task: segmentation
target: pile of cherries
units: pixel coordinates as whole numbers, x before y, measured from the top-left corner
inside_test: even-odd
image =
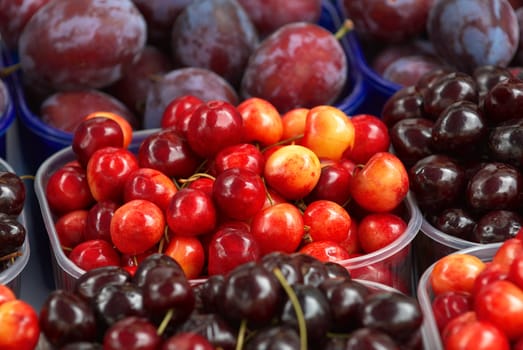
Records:
[[[103,267],[91,270],[80,277],[72,290],[59,289],[52,292],[44,303],[39,316],[42,333],[50,344],[61,349],[196,349],[273,349],[278,348],[301,349],[351,349],[372,348],[395,349],[399,347],[406,349],[421,349],[420,329],[423,317],[416,299],[383,286],[369,284],[352,278],[345,268],[335,263],[325,263],[305,254],[270,253],[257,262],[250,262],[239,266],[226,275],[217,275],[193,284],[186,277],[181,267],[174,259],[162,254],[152,254],[140,263],[134,275],[120,267]]]
[[[516,73],[504,68],[493,66],[482,66],[470,74],[440,69],[427,74],[414,86],[403,88],[391,97],[384,106],[382,113],[383,121],[389,126],[391,141],[395,152],[408,168],[411,188],[426,219],[437,229],[450,235],[474,242],[484,243],[499,242],[514,236],[523,225],[523,178],[522,174],[523,158],[523,120],[520,115],[523,108],[523,82]]]
[[[26,229],[23,223],[19,221],[19,216],[24,208],[26,193],[24,182],[20,176],[12,171],[0,171],[0,273],[12,265],[15,260],[21,254],[21,248],[26,238]]]

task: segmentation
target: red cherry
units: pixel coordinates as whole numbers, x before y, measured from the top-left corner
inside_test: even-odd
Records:
[[[123,187],[128,176],[139,167],[136,156],[127,149],[112,147],[105,147],[94,152],[91,157],[87,165],[86,174],[89,187],[93,196],[97,201],[108,200],[119,202],[123,201]]]
[[[88,183],[85,169],[78,165],[71,164],[65,165],[55,171],[50,177],[46,186],[46,197],[50,210],[55,214],[63,214],[74,210],[87,208],[95,201],[90,191]]]
[[[223,149],[216,154],[213,160],[210,172],[212,175],[216,176],[225,170],[236,167],[249,170],[262,176],[265,162],[265,158],[259,148],[253,144],[247,143],[242,143],[235,145],[229,146]]]
[[[247,228],[241,228],[241,226],[235,227],[225,227],[216,231],[208,244],[208,275],[224,275],[231,271],[236,267],[242,264],[253,261],[258,261],[260,257],[260,251],[257,241]]]
[[[179,135],[185,138],[189,123],[190,118],[194,110],[205,102],[193,95],[183,95],[172,100],[166,107],[162,115],[160,126],[165,129],[168,128],[172,128]]]
[[[347,237],[351,224],[351,218],[347,211],[340,205],[335,202],[327,200],[317,200],[307,205],[303,213],[303,221],[307,229],[308,234],[313,241],[331,241],[337,243],[344,241]]]
[[[158,170],[150,168],[143,168],[143,167],[135,170],[129,174],[124,184],[123,193],[125,203],[134,199],[144,199],[152,202],[159,206],[162,210],[166,210],[172,198],[177,191],[177,188],[172,179],[167,176]]]
[[[86,220],[86,224],[84,234],[85,240],[98,239],[102,239],[112,243],[110,235],[110,222],[114,213],[118,207],[117,203],[113,201],[100,201],[95,204],[89,209],[88,214]]]
[[[298,208],[293,204],[289,203],[280,203],[268,207],[258,212],[253,218],[251,224],[251,232],[254,237],[260,246],[261,254],[264,255],[274,251],[279,251],[287,253],[295,252],[302,240],[304,233],[304,223],[302,214]]]
[[[55,230],[60,242],[60,244],[63,248],[67,248],[71,249],[83,241],[84,241],[87,218],[88,214],[87,210],[82,209],[69,212],[58,218],[55,223]]]
[[[354,127],[354,144],[352,148],[349,148],[344,152],[343,157],[350,159],[358,164],[365,164],[375,153],[388,151],[390,147],[390,138],[387,125],[379,118],[373,115],[367,114],[359,114],[352,117],[351,120]]]
[[[190,236],[194,236],[209,233],[216,227],[217,217],[216,209],[211,197],[201,190],[189,188],[183,188],[174,194],[166,210],[166,222],[170,229],[175,235]]]
[[[113,246],[105,240],[89,240],[81,243],[74,247],[68,256],[70,260],[83,270],[88,271],[99,267],[108,266],[119,266],[120,262],[120,256]]]
[[[127,202],[122,205],[115,211],[111,220],[110,227],[111,240],[120,252],[130,254],[137,254],[142,253],[149,249],[158,243],[163,235],[165,227],[165,218],[162,210],[155,204],[146,200],[137,199]]]
[[[119,124],[115,121],[111,119],[102,117],[96,117],[94,118],[84,119],[79,125],[74,132],[71,147],[81,165],[86,166],[91,155],[98,149],[110,146],[115,147],[123,147],[124,143],[124,134]]]
[[[385,247],[391,244],[404,234],[407,228],[407,223],[399,216],[389,213],[372,213],[362,218],[359,223],[358,228],[358,240],[364,252],[369,253]]]
[[[257,213],[264,205],[266,196],[265,186],[261,176],[249,170],[240,168],[231,168],[224,171],[217,176],[214,182],[213,191],[213,198],[220,212],[224,214],[228,218],[240,220],[245,220],[249,219]]]
[[[174,235],[170,237],[169,243],[164,252],[164,254],[170,256],[179,263],[188,279],[194,279],[200,276],[203,270],[205,259],[205,252],[202,243],[197,237],[193,237],[177,235]]]
[[[243,122],[242,117],[234,105],[228,102],[214,100],[201,105],[194,110],[190,119],[187,131],[187,140],[191,148],[195,153],[204,158],[211,158],[222,149],[228,146],[243,142]]]
[[[299,252],[305,254],[312,256],[321,261],[326,262],[338,262],[350,258],[349,254],[342,246],[335,242],[331,241],[316,241],[307,244],[300,248]]]

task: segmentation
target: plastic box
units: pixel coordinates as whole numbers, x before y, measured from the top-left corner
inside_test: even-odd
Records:
[[[383,248],[371,253],[337,262],[346,267],[353,277],[378,282],[392,287],[406,294],[413,294],[415,291],[413,261],[415,251],[412,246],[412,241],[417,237],[421,227],[422,221],[422,217],[418,207],[410,192],[404,202],[406,214],[404,218],[407,222],[407,228],[404,234],[391,244]]]
[[[362,109],[371,114],[379,116],[381,113],[382,108],[385,103],[395,92],[399,90],[402,86],[389,80],[385,79],[374,70],[369,64],[362,47],[359,42],[356,34],[349,36],[350,51],[358,69],[363,78],[364,84],[367,91],[365,100],[361,106]],[[339,12],[343,16],[345,16],[343,8],[343,0],[336,0],[336,6]]]
[[[40,164],[46,159],[57,151],[70,145],[72,141],[72,133],[62,131],[46,124],[40,118],[28,105],[22,86],[22,72],[19,72],[13,76],[14,94],[21,123],[19,128],[20,138],[29,141],[22,144],[24,148],[24,155],[31,170],[36,171]],[[349,64],[347,85],[341,96],[335,105],[349,115],[359,112],[366,95],[366,90],[363,82],[363,78],[356,66],[355,60],[351,56],[352,47],[350,44],[350,37],[354,34],[350,34],[340,40],[347,54]],[[340,27],[342,22],[340,14],[337,8],[328,0],[324,0],[322,7],[322,14],[318,24],[333,32]],[[10,64],[15,63],[16,58],[10,57]]]
[[[408,225],[405,233],[392,244],[373,253],[338,262],[353,273],[354,277],[382,283],[408,294],[414,293],[413,278],[411,243],[420,230],[422,219],[419,211],[410,193],[404,202],[406,219]],[[53,274],[56,288],[71,289],[75,282],[85,271],[78,267],[67,258],[62,249],[54,225],[55,218],[51,212],[45,194],[45,189],[50,176],[58,169],[67,162],[75,159],[75,155],[70,146],[57,152],[42,163],[37,172],[35,182],[35,192],[38,200],[46,229],[49,237],[51,252],[53,259]],[[139,144],[144,138],[158,129],[152,129],[135,132],[131,149],[136,150]]]
[[[434,267],[434,263],[422,273],[417,289],[417,295],[424,317],[424,322],[422,326],[422,333],[424,349],[439,350],[443,349],[440,336],[432,310],[432,301],[434,297],[434,294],[430,285],[429,278]],[[492,243],[490,244],[486,244],[456,251],[455,253],[471,254],[486,262],[491,261],[494,255],[502,243]]]
[[[416,275],[418,279],[424,271],[432,264],[444,256],[460,250],[471,248],[484,246],[485,244],[464,240],[445,233],[437,229],[433,226],[423,217],[421,227],[421,232],[416,238],[413,243],[414,249],[418,252],[424,252],[421,254],[414,254],[415,277]]]
[[[15,102],[12,89],[12,82],[11,84],[12,79],[8,77],[3,80],[6,85],[8,97],[7,106],[5,111],[0,114],[0,157],[6,160],[7,150],[7,143],[6,134],[10,127],[16,119],[16,113]],[[0,42],[0,70],[10,65],[6,57],[6,50],[2,47]]]
[[[5,270],[0,272],[0,284],[7,285],[14,292],[17,297],[20,296],[21,286],[21,275],[29,260],[30,254],[29,232],[26,232],[26,238],[20,250],[22,255],[16,258],[13,264],[12,264]],[[5,160],[0,158],[0,171],[5,171],[14,172],[14,170]],[[22,211],[18,218],[20,223],[22,223],[27,229],[25,214],[25,210]]]

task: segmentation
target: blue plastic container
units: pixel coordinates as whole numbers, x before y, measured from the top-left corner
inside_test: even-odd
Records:
[[[16,113],[15,102],[13,97],[13,93],[11,87],[12,86],[10,77],[3,79],[3,80],[6,85],[8,98],[7,106],[4,112],[0,114],[0,157],[5,159],[7,152],[7,145],[6,134],[10,127],[16,119]],[[1,46],[0,49],[0,69],[7,67],[9,64],[5,56],[6,52]]]
[[[20,120],[19,130],[20,138],[27,141],[22,144],[25,160],[30,170],[35,172],[43,161],[56,152],[70,145],[72,141],[72,133],[62,131],[44,123],[38,115],[29,108],[22,86],[22,72],[20,71],[12,77],[14,95]],[[353,115],[362,111],[361,106],[365,100],[366,90],[363,82],[363,78],[356,65],[356,60],[352,57],[351,34],[340,40],[346,51],[349,65],[347,83],[345,89],[335,105],[349,115]],[[322,6],[322,13],[319,24],[330,31],[334,32],[341,26],[343,18],[335,5],[330,0],[325,0]],[[10,65],[17,62],[16,57],[8,57]]]
[[[389,80],[385,79],[372,68],[367,59],[356,33],[352,33],[348,37],[349,44],[348,42],[350,52],[356,66],[356,68],[362,76],[364,83],[364,88],[366,91],[365,98],[359,108],[367,113],[379,116],[381,115],[381,111],[383,106],[392,95],[402,87],[402,86]],[[336,0],[336,6],[340,15],[344,18],[346,16],[343,10],[343,0]]]

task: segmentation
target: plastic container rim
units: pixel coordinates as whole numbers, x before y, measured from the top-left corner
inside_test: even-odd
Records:
[[[373,252],[349,259],[337,261],[339,264],[352,269],[368,266],[388,258],[388,257],[392,256],[407,246],[416,236],[420,230],[422,221],[421,214],[416,204],[413,194],[409,191],[404,201],[406,204],[407,211],[409,212],[410,218],[407,223],[407,227],[404,233],[399,237],[393,243],[386,246]]]
[[[10,283],[22,273],[29,260],[30,252],[29,233],[26,229],[26,235],[23,243],[20,249],[22,255],[17,257],[12,265],[11,265],[5,270],[0,273],[0,284],[6,285]],[[4,159],[0,158],[0,166],[2,171],[16,172],[14,170]],[[25,214],[25,210],[22,210],[18,217],[18,221],[27,229],[27,224]]]
[[[417,288],[417,296],[424,315],[424,319],[422,329],[422,336],[425,348],[437,350],[443,349],[441,339],[432,310],[432,295],[428,294],[431,292],[429,283],[430,276],[437,261],[436,261],[427,268],[422,274],[419,280]],[[491,260],[495,253],[504,242],[498,242],[496,243],[482,244],[478,246],[470,247],[453,252],[449,255],[460,254],[470,254],[479,258],[483,261],[487,261]]]
[[[480,247],[486,245],[483,243],[469,241],[450,235],[441,231],[437,229],[433,226],[424,218],[422,218],[421,232],[433,240],[443,245],[447,246],[456,250],[460,250],[469,248],[474,247]]]

